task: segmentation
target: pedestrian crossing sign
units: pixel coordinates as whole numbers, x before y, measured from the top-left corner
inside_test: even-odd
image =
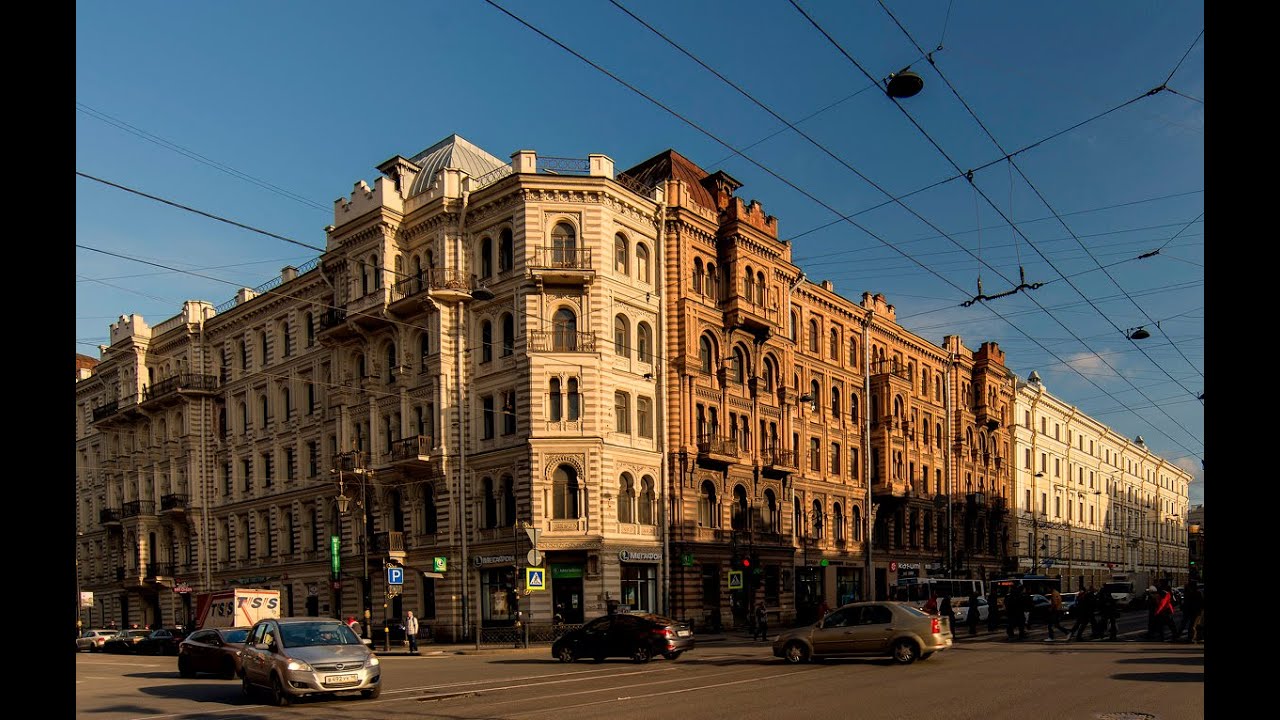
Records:
[[[545,590],[545,569],[540,567],[528,567],[526,570],[526,588],[531,591],[536,590],[542,591]]]
[[[742,571],[728,571],[728,590],[743,590],[743,575]]]

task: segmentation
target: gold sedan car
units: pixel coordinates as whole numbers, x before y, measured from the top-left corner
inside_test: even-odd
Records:
[[[936,652],[951,647],[953,640],[948,618],[926,613],[905,603],[870,601],[849,604],[832,611],[817,623],[782,632],[773,643],[773,654],[791,663],[798,663],[821,657],[856,656],[888,656],[900,664],[909,664],[918,659],[925,660]]]

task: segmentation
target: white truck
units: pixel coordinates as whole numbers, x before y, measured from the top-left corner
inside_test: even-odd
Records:
[[[214,592],[202,593],[197,596],[197,616],[196,625],[197,629],[212,628],[250,627],[263,618],[280,618],[280,594],[278,590],[234,588]]]

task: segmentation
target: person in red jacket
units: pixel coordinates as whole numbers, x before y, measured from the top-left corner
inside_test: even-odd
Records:
[[[1167,626],[1170,633],[1169,642],[1177,641],[1179,634],[1178,629],[1173,620],[1174,609],[1173,604],[1173,597],[1167,581],[1162,581],[1158,586],[1155,609],[1155,640],[1164,641],[1164,630]]]

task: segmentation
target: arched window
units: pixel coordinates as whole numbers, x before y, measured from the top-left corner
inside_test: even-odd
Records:
[[[549,419],[553,422],[559,422],[562,418],[562,405],[561,382],[559,378],[551,378],[549,382]]]
[[[789,339],[794,342],[797,342],[798,325],[799,327],[798,315],[795,311],[791,311],[789,325]]]
[[[860,541],[862,538],[862,522],[860,509],[858,505],[853,505],[850,510],[850,517],[852,530],[851,534],[853,541]]]
[[[636,252],[637,279],[642,282],[648,284],[652,282],[651,278],[650,259],[649,251],[646,245],[642,243],[637,243],[635,252]]]
[[[579,519],[579,482],[576,471],[571,465],[561,464],[555,471],[552,478],[553,498],[553,519]]]
[[[744,350],[740,347],[734,347],[731,363],[730,374],[734,383],[742,384],[745,380],[744,374],[746,362]]]
[[[265,330],[260,332],[260,344],[261,362],[264,367],[270,363],[268,343],[268,335]]]
[[[745,268],[743,283],[743,295],[746,301],[750,302],[754,299],[755,285],[755,274],[751,266],[747,265]]]
[[[437,532],[438,528],[438,516],[435,497],[434,487],[431,483],[424,486],[423,495],[423,502],[424,532],[428,534],[433,534]]]
[[[579,382],[577,378],[570,378],[567,383],[567,397],[568,409],[567,420],[574,423],[580,419],[581,397],[579,390]]]
[[[615,270],[620,274],[625,276],[629,275],[629,255],[628,242],[624,235],[619,233],[615,237],[615,245],[614,249],[615,263]]]
[[[509,475],[505,475],[502,479],[501,483],[502,505],[503,512],[500,524],[505,527],[514,527],[516,520],[516,502],[513,478]]]
[[[489,477],[485,477],[482,481],[481,493],[484,507],[484,528],[493,528],[497,527],[498,508],[497,498],[494,491],[493,480]]]
[[[942,426],[940,422],[935,423],[935,441],[936,447],[942,448],[943,439]]]
[[[856,338],[851,338],[849,345],[849,365],[855,369],[858,365],[858,344]]]
[[[811,381],[810,393],[812,400],[810,401],[815,410],[820,407],[822,394],[819,381],[815,379]]]
[[[859,420],[859,403],[858,394],[855,392],[850,394],[850,419],[852,423],[857,423]]]
[[[766,489],[764,493],[764,506],[761,514],[762,526],[762,531],[766,533],[774,533],[778,532],[778,506],[775,494],[772,489]]]
[[[553,350],[560,352],[572,352],[577,350],[577,330],[575,313],[570,308],[560,308],[553,316]]]
[[[702,262],[700,258],[695,258],[694,263],[694,268],[692,274],[692,284],[693,292],[699,294],[703,294],[703,278],[704,274]]]
[[[893,416],[895,420],[903,418],[904,412],[904,405],[902,397],[899,395],[895,395],[893,407]]]
[[[766,300],[766,291],[765,276],[763,272],[757,272],[756,295],[756,304],[763,306]]]
[[[574,229],[569,223],[559,223],[552,230],[552,263],[554,267],[577,267],[576,234]]]
[[[422,366],[425,369],[427,361],[427,357],[430,352],[430,335],[428,331],[424,330],[419,336],[420,342],[420,351]]]
[[[514,352],[514,317],[509,313],[505,313],[501,316],[502,330],[502,353],[503,357],[511,356]]]
[[[413,292],[417,293],[422,291],[424,287],[423,280],[423,271],[420,256],[414,255],[411,261],[413,282],[412,284]]]
[[[627,318],[620,314],[615,316],[614,325],[614,334],[615,354],[619,356],[629,357],[629,324]]]
[[[269,401],[268,397],[265,393],[260,396],[260,427],[265,428],[269,421]]]
[[[513,243],[511,231],[505,228],[500,234],[498,256],[498,266],[499,272],[506,272],[512,270],[513,266]]]
[[[487,236],[482,239],[480,246],[480,278],[489,278],[492,274],[493,264],[492,253],[493,249],[492,244],[492,239]]]
[[[653,476],[645,475],[641,481],[641,492],[639,500],[638,513],[638,522],[643,525],[655,525],[655,515],[656,501]]]
[[[824,537],[824,515],[820,500],[814,500],[812,504],[811,515],[811,521],[812,537],[820,539]]]
[[[617,515],[619,523],[635,523],[635,512],[636,492],[633,477],[628,473],[623,473],[620,480],[617,501]]]
[[[745,488],[741,485],[735,485],[733,492],[733,502],[731,514],[731,525],[734,530],[746,530],[749,526],[749,507]]]
[[[481,322],[481,362],[484,363],[490,362],[493,358],[493,336],[492,323],[487,319]]]
[[[833,537],[837,543],[843,543],[845,539],[845,532],[843,511],[840,503],[836,502],[833,506]]]
[[[292,418],[292,407],[290,390],[287,386],[282,388],[281,395],[281,403],[282,415],[285,420]]]
[[[829,350],[829,354],[832,360],[838,360],[839,356],[839,346],[840,348],[838,331],[833,328],[830,331]]]
[[[285,319],[281,321],[280,328],[281,351],[283,357],[289,357],[291,353],[290,330],[289,321]]]
[[[718,526],[718,508],[716,498],[716,493],[713,483],[709,480],[702,482],[698,503],[698,518],[700,527],[714,528]]]
[[[713,371],[712,362],[714,348],[711,340],[709,336],[704,335],[700,338],[699,345],[699,349],[700,367],[703,372],[709,374]]]
[[[394,382],[396,375],[396,370],[398,366],[396,352],[396,348],[394,343],[389,343],[386,348],[386,353],[385,357],[387,370],[387,374],[385,380],[389,383]]]
[[[652,328],[645,322],[640,322],[637,326],[637,356],[639,361],[647,363],[653,363],[653,347]]]
[[[370,264],[372,271],[372,286],[375,291],[381,288],[382,272],[379,257],[375,254],[370,256]]]
[[[767,392],[772,392],[774,388],[774,379],[776,373],[774,367],[773,362],[770,358],[766,358],[763,362],[762,380],[763,384],[763,390]]]
[[[819,352],[819,330],[817,320],[810,318],[808,325],[808,343],[810,352],[816,354]]]
[[[713,263],[708,262],[706,266],[707,280],[707,293],[713,300],[718,301],[721,297],[718,271]]]
[[[841,411],[841,396],[840,389],[833,385],[830,392],[830,401],[831,413],[833,418],[838,418]]]
[[[792,536],[802,536],[804,532],[804,528],[803,515],[799,498],[793,498],[793,513]]]

